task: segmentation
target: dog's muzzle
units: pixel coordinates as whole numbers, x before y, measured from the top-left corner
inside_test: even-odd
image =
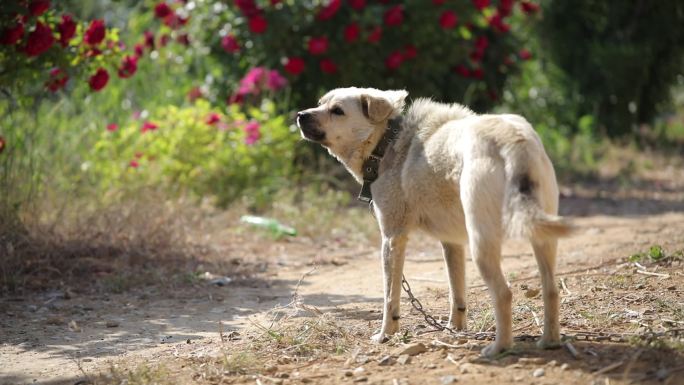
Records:
[[[307,112],[298,112],[297,117],[297,125],[300,129],[304,138],[316,142],[322,142],[325,138],[325,133],[317,128],[317,122],[311,114]]]

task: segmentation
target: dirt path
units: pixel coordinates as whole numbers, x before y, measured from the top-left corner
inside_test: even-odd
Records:
[[[231,331],[248,328],[252,319],[267,322],[268,310],[288,303],[299,280],[307,273],[298,290],[303,303],[340,317],[369,323],[370,329],[379,326],[382,287],[380,268],[375,249],[365,244],[357,249],[313,253],[304,244],[282,243],[264,252],[273,257],[270,268],[245,284],[231,284],[221,287],[201,282],[175,290],[165,290],[153,287],[119,294],[82,296],[67,292],[52,292],[29,298],[0,298],[0,384],[49,383],[75,383],[86,375],[120,362],[157,363],[181,356],[198,358],[211,353],[220,335],[229,336]],[[560,243],[558,272],[572,272],[620,259],[658,244],[667,250],[684,249],[684,213],[665,213],[656,215],[632,217],[596,216],[576,219],[582,229],[577,236]],[[438,244],[421,235],[411,240],[407,255],[406,274],[416,293],[439,315],[445,315],[446,280]],[[536,275],[535,262],[528,245],[519,241],[510,241],[505,246],[503,256],[504,268],[514,288],[528,282],[522,279]],[[473,264],[469,260],[467,272],[471,301],[487,304],[488,298]],[[514,291],[514,301],[520,301],[524,293],[518,289]],[[678,284],[684,282],[684,276],[668,278]],[[684,307],[684,301],[680,290],[678,306]],[[537,280],[529,280],[529,286],[539,286]],[[402,313],[409,312],[404,301]],[[431,298],[441,298],[435,303],[430,303]],[[570,292],[582,287],[569,287]]]

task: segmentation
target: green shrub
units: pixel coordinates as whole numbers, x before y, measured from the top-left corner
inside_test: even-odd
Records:
[[[293,173],[293,152],[300,135],[293,133],[286,117],[274,114],[275,106],[271,103],[264,103],[261,108],[250,108],[245,114],[234,106],[225,115],[202,100],[191,106],[179,108],[174,106],[160,107],[147,116],[143,115],[120,128],[107,130],[103,129],[100,137],[93,147],[92,156],[84,163],[88,178],[104,192],[153,185],[163,186],[173,193],[180,194],[190,193],[197,197],[211,197],[218,204],[223,206],[240,197],[248,194],[251,201],[258,205],[263,204],[273,193],[286,184],[286,178]]]

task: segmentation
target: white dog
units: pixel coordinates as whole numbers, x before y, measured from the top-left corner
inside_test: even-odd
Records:
[[[512,294],[500,266],[502,240],[507,236],[524,237],[530,239],[541,274],[545,312],[543,336],[538,344],[543,347],[559,346],[559,292],[554,278],[557,238],[570,234],[571,226],[558,216],[558,189],[553,167],[537,134],[525,119],[516,115],[477,115],[464,106],[443,104],[419,98],[404,112],[407,91],[382,91],[374,89],[345,88],[331,91],[321,98],[317,107],[297,113],[297,123],[304,138],[321,144],[344,165],[363,186],[360,198],[372,202],[382,235],[382,262],[384,277],[384,310],[381,330],[372,339],[380,343],[398,330],[399,306],[405,247],[409,232],[415,229],[425,230],[441,242],[447,269],[450,289],[450,327],[461,330],[466,328],[465,267],[464,246],[469,245],[470,253],[488,287],[495,307],[496,340],[481,352],[486,356],[493,356],[511,347],[513,341],[511,311]]]

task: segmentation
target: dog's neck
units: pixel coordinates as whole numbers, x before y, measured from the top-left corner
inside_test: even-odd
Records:
[[[342,153],[336,156],[345,166],[359,183],[363,184],[369,189],[371,182],[378,178],[380,162],[385,154],[396,141],[401,131],[402,117],[399,116],[386,121],[382,125],[383,129],[375,130],[371,136],[359,146]],[[369,190],[366,194],[370,200]]]

